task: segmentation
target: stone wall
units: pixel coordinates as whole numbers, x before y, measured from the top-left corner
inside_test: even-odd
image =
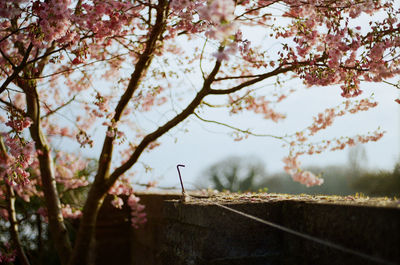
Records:
[[[106,201],[99,217],[99,225],[97,235],[97,245],[96,264],[142,265],[187,265],[196,264],[230,265],[241,264],[245,265],[290,264],[385,264],[331,248],[279,230],[222,208],[215,204],[222,204],[245,213],[276,223],[300,232],[320,238],[359,252],[400,265],[400,205],[398,201],[368,200],[364,198],[321,197],[277,195],[235,195],[223,196],[210,199],[195,199],[184,204],[178,200],[180,194],[168,193],[143,193],[138,195],[147,208],[148,223],[139,229],[132,229],[129,224],[129,209],[116,210]]]

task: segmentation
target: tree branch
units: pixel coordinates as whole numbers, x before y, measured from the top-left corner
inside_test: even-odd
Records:
[[[159,3],[157,7],[157,13],[155,25],[153,27],[149,38],[146,44],[146,48],[140,57],[131,76],[127,89],[121,97],[115,109],[115,113],[113,119],[114,122],[118,122],[120,119],[124,110],[128,104],[137,88],[139,87],[142,77],[144,76],[152,61],[153,53],[156,48],[157,41],[162,34],[164,30],[166,14],[166,8],[167,2],[164,0]],[[106,136],[103,144],[103,148],[99,160],[99,164],[98,175],[100,179],[104,179],[108,174],[112,159],[113,145],[113,137]]]
[[[292,71],[302,66],[304,66],[309,65],[310,61],[305,61],[301,62],[297,62],[289,65],[290,66],[285,66],[281,65],[279,66],[274,70],[270,72],[258,75],[255,75],[253,79],[249,80],[229,89],[217,90],[219,89],[211,89],[210,94],[219,95],[221,95],[233,93],[238,91],[244,88],[252,85],[262,81],[273,76],[275,76]],[[326,53],[319,58],[314,61],[319,62],[325,60],[327,57]],[[226,78],[224,79],[215,79],[215,81],[221,81],[230,78]],[[237,79],[241,77],[239,77],[232,77],[229,79]],[[251,76],[245,76],[245,78],[251,78]]]
[[[202,89],[197,93],[195,97],[192,101],[182,112],[160,127],[153,132],[144,137],[131,156],[125,163],[113,171],[106,183],[107,190],[115,183],[118,178],[128,170],[135,164],[142,153],[149,144],[157,139],[179,124],[181,122],[194,113],[194,111],[201,103],[204,98],[205,97],[210,94],[211,89],[211,85],[215,78],[221,66],[221,61],[216,61],[215,65],[212,71],[204,82]],[[223,47],[220,47],[219,51],[223,51]]]
[[[18,228],[18,221],[16,215],[15,202],[16,198],[14,190],[8,184],[4,184],[6,185],[7,193],[8,212],[10,224],[10,227],[9,227],[12,240],[13,246],[16,250],[18,259],[22,265],[30,265],[29,261],[22,246],[22,244],[20,240]]]
[[[54,241],[55,247],[60,258],[61,264],[66,265],[71,255],[72,249],[61,210],[61,204],[58,192],[56,186],[54,166],[50,148],[47,142],[46,138],[41,129],[40,110],[40,105],[39,96],[37,92],[36,84],[33,80],[29,82],[26,82],[22,88],[26,94],[27,112],[33,122],[29,129],[32,138],[35,142],[36,150],[40,150],[41,154],[38,156],[40,172],[42,182],[42,186],[48,212],[49,227]]]
[[[121,57],[126,55],[129,54],[128,51],[127,53],[123,53],[115,56],[113,56],[110,58],[103,59],[99,60],[92,61],[88,63],[84,64],[81,65],[74,68],[71,68],[57,72],[50,74],[41,76],[29,77],[23,77],[20,79],[31,80],[42,79],[47,78],[65,73],[74,71],[87,66],[97,63],[101,62],[108,61]]]
[[[0,39],[0,43],[2,42],[14,34],[21,30],[26,29],[29,27],[25,27],[23,28],[19,28],[15,30],[13,30],[7,35]]]
[[[18,222],[16,214],[15,203],[16,198],[15,193],[12,187],[5,181],[6,191],[7,212],[8,211],[10,225],[9,229],[13,247],[14,247],[17,253],[17,257],[22,265],[30,265],[30,264],[26,256],[20,240],[18,225]],[[7,159],[7,153],[6,148],[4,144],[3,138],[0,134],[0,155],[3,159]],[[7,178],[7,175],[4,177]]]
[[[276,1],[271,2],[266,5],[264,5],[248,10],[247,10],[243,13],[238,16],[236,16],[234,20],[237,20],[241,18],[242,17],[243,17],[252,12],[258,11],[262,9],[270,6],[276,3],[277,2],[281,1],[280,0],[276,0]]]
[[[5,90],[6,90],[8,85],[16,79],[21,71],[24,69],[27,64],[27,61],[29,57],[29,55],[33,47],[33,45],[31,42],[27,50],[21,63],[18,67],[14,68],[13,74],[7,78],[1,86],[0,89],[0,94]]]
[[[0,102],[7,106],[8,107],[14,110],[20,114],[21,115],[25,117],[26,115],[26,113],[21,109],[17,107],[11,103],[6,101],[2,99],[0,99]]]
[[[288,143],[284,138],[279,136],[268,134],[262,134],[254,133],[249,130],[244,130],[230,125],[225,123],[212,120],[208,120],[203,118],[200,116],[195,112],[193,114],[200,120],[204,122],[211,123],[225,127],[240,132],[244,134],[260,137],[269,137],[281,140],[287,143]]]
[[[14,69],[16,68],[14,64],[9,57],[5,54],[1,48],[0,47],[0,52],[3,57],[7,60],[13,69]]]
[[[92,240],[95,229],[95,225],[98,212],[106,194],[110,187],[104,182],[109,175],[109,171],[112,159],[113,147],[113,137],[106,136],[103,145],[99,160],[99,165],[94,182],[90,189],[86,202],[83,209],[83,213],[76,240],[73,252],[68,264],[74,265],[79,264],[86,265],[89,261],[89,250],[91,252]],[[155,24],[151,30],[149,38],[146,43],[146,47],[139,59],[131,76],[127,89],[121,97],[116,107],[113,121],[117,123],[120,119],[124,110],[127,106],[137,88],[139,87],[141,80],[145,74],[151,63],[154,51],[157,47],[157,42],[162,35],[165,29],[165,22],[167,11],[168,1],[164,0],[159,0],[158,4],[156,7],[157,12]]]
[[[48,117],[53,114],[57,112],[71,103],[75,100],[76,96],[75,94],[73,97],[63,104],[59,106],[55,109],[54,110],[50,110],[48,113],[40,117],[42,118],[39,119],[43,119]]]
[[[257,77],[251,80],[244,82],[239,85],[236,86],[229,89],[225,89],[221,90],[211,89],[210,94],[218,95],[234,93],[234,92],[238,91],[243,88],[250,86],[266,79],[273,76],[291,71],[299,67],[297,66],[299,65],[292,65],[284,68],[281,66],[270,72],[258,75]]]

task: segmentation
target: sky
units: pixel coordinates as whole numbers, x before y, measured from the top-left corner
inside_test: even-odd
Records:
[[[185,125],[186,133],[176,129],[170,134],[161,138],[161,146],[149,153],[145,153],[140,160],[154,168],[151,172],[139,174],[139,182],[147,182],[149,178],[157,181],[159,187],[178,187],[179,183],[176,164],[183,164],[187,167],[180,169],[187,187],[195,188],[200,183],[206,168],[230,156],[246,157],[251,156],[260,160],[265,166],[267,173],[275,173],[283,170],[282,158],[288,154],[288,148],[282,146],[282,142],[272,138],[251,136],[247,139],[240,141],[234,141],[234,137],[229,135],[233,130],[217,125],[210,124],[191,118],[189,123]],[[385,84],[370,84],[366,83],[361,86],[364,92],[359,99],[372,96],[378,103],[377,107],[369,111],[353,115],[346,115],[337,119],[331,128],[318,134],[327,139],[343,135],[356,135],[374,131],[379,127],[386,132],[385,136],[377,142],[365,144],[368,160],[366,164],[369,169],[382,169],[391,170],[398,159],[400,151],[399,131],[400,125],[400,105],[393,101],[399,96],[399,91],[392,86]],[[234,117],[225,112],[211,112],[202,114],[204,118],[221,121],[243,129],[253,128],[256,133],[270,133],[278,136],[292,133],[310,125],[314,116],[328,107],[334,107],[345,100],[340,96],[341,90],[337,87],[320,87],[306,88],[302,85],[300,80],[293,80],[286,84],[298,90],[276,108],[287,115],[286,121],[275,123],[257,118],[254,114],[250,114]],[[348,148],[343,151],[329,152],[320,155],[302,156],[300,160],[304,166],[345,165],[348,159]]]

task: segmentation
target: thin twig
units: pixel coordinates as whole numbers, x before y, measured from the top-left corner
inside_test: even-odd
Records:
[[[249,135],[260,137],[269,137],[281,140],[287,143],[289,143],[284,137],[268,134],[262,134],[254,133],[248,130],[244,130],[230,125],[225,123],[212,120],[208,120],[203,118],[196,113],[193,114],[200,120],[204,122],[211,123],[226,127],[242,133]]]

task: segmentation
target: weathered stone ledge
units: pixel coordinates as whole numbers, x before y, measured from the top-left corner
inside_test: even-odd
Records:
[[[147,208],[148,222],[143,228],[136,230],[130,228],[128,220],[130,210],[117,210],[106,204],[99,218],[97,253],[102,253],[96,264],[110,264],[111,260],[106,258],[112,253],[119,252],[120,260],[116,264],[163,264],[167,265],[206,264],[255,264],[379,264],[377,262],[339,251],[276,229],[216,206],[216,202],[257,217],[343,246],[400,265],[400,201],[383,198],[369,198],[361,196],[318,196],[270,194],[221,194],[208,196],[196,192],[195,196],[201,196],[184,203],[179,200],[180,193],[154,193],[144,192],[138,194]],[[118,218],[114,216],[115,212],[120,213]]]

